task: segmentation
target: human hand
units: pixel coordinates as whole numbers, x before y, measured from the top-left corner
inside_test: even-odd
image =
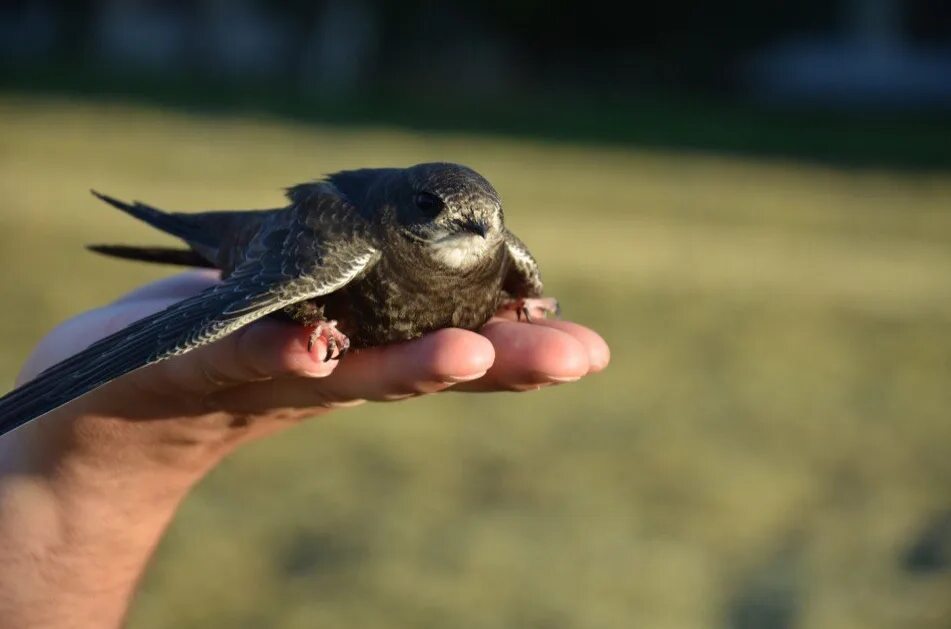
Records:
[[[457,329],[443,329],[406,343],[351,352],[341,361],[322,362],[325,349],[320,343],[308,352],[306,330],[298,325],[268,319],[257,322],[213,344],[123,376],[27,426],[42,425],[42,437],[31,441],[44,450],[54,443],[108,457],[134,446],[140,463],[148,460],[175,461],[168,444],[200,446],[203,467],[209,467],[237,445],[330,410],[369,401],[391,401],[448,390],[471,392],[530,390],[579,379],[606,367],[610,352],[602,339],[590,329],[565,321],[541,320],[529,325],[497,317],[478,333]],[[147,285],[106,306],[77,316],[58,327],[39,343],[17,380],[22,383],[91,343],[137,320],[202,290],[217,281],[215,272],[191,271]],[[48,456],[61,456],[62,452],[43,452]]]

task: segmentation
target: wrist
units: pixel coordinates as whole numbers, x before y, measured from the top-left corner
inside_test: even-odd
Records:
[[[17,626],[75,626],[77,618],[87,619],[89,626],[119,626],[138,580],[167,525],[190,488],[221,458],[196,450],[194,444],[165,444],[163,456],[148,452],[144,436],[131,424],[105,418],[54,412],[0,439],[0,593],[0,618]]]

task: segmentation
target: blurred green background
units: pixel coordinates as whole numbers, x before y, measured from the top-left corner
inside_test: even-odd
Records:
[[[562,300],[566,315],[600,330],[613,347],[613,364],[605,373],[580,383],[530,394],[452,395],[343,411],[241,451],[214,472],[185,503],[147,575],[131,616],[130,627],[732,627],[946,627],[951,611],[947,521],[951,502],[951,212],[950,174],[854,169],[687,153],[375,128],[306,125],[244,115],[200,115],[140,106],[8,94],[0,98],[0,266],[2,377],[8,385],[31,346],[55,323],[170,270],[110,260],[83,252],[88,242],[164,243],[168,240],[89,197],[88,187],[174,209],[265,207],[279,203],[281,187],[341,168],[442,159],[463,162],[483,172],[501,190],[510,222],[539,258],[550,290]]]
[[[0,5],[0,199],[0,381],[8,387],[32,346],[56,323],[174,270],[95,257],[82,249],[90,242],[170,243],[165,237],[92,199],[89,188],[175,210],[274,207],[283,187],[343,169],[442,160],[466,163],[486,175],[503,196],[508,223],[533,250],[566,315],[600,330],[614,350],[609,370],[579,383],[528,394],[450,395],[343,411],[240,451],[205,480],[186,501],[145,577],[128,625],[134,629],[232,627],[363,627],[597,629],[945,629],[951,625],[951,80],[951,4],[939,0],[653,3],[624,20],[612,3],[344,0],[287,3],[18,0]]]

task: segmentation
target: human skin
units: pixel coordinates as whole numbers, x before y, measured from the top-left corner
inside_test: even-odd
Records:
[[[571,322],[546,320],[528,324],[496,317],[478,333],[457,329],[438,330],[412,342],[349,353],[343,361],[322,362],[325,348],[320,342],[308,353],[306,329],[276,320],[261,320],[211,345],[124,376],[0,438],[0,628],[115,627],[121,625],[141,575],[160,538],[189,489],[226,456],[241,445],[334,410],[370,401],[394,401],[448,390],[465,392],[524,391],[569,382],[607,367],[609,348],[595,332]],[[16,381],[24,383],[46,368],[133,321],[202,290],[216,281],[214,273],[188,272],[143,287],[105,307],[84,313],[58,327],[38,344]]]

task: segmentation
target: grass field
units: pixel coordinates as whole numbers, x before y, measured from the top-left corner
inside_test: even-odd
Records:
[[[325,128],[259,118],[207,117],[138,106],[94,104],[0,95],[0,297],[1,379],[7,387],[30,348],[51,325],[169,270],[108,260],[82,251],[87,242],[165,243],[164,238],[90,198],[89,187],[173,209],[270,207],[280,202],[280,188],[341,168],[447,160],[464,162],[483,172],[501,191],[510,223],[540,259],[549,291],[561,299],[566,315],[596,327],[613,346],[612,367],[583,383],[525,395],[447,396],[346,411],[246,449],[217,469],[188,499],[148,573],[130,621],[133,628],[183,627],[684,628],[947,628],[951,611],[951,291],[951,174],[850,170],[772,161],[367,128]]]

